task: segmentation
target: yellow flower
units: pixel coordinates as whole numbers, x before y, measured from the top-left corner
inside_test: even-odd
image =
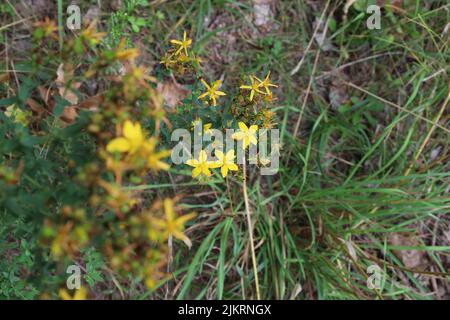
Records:
[[[74,295],[72,296],[70,295],[66,289],[60,289],[59,292],[59,297],[63,300],[86,300],[87,298],[87,291],[84,287],[80,287],[80,289],[76,290]]]
[[[242,122],[239,122],[238,125],[240,129],[240,130],[232,135],[232,138],[238,140],[242,140],[243,142],[243,148],[244,150],[251,144],[257,145],[257,141],[256,134],[258,127],[257,125],[253,125],[248,128],[246,124]]]
[[[123,127],[123,137],[116,138],[109,142],[107,146],[107,151],[112,153],[114,152],[118,152],[122,153],[126,152],[131,153],[135,153],[143,145],[144,141],[144,135],[140,123],[133,124],[130,120],[126,120]]]
[[[212,123],[208,123],[204,125],[203,128],[204,133],[210,135],[212,134],[211,127],[212,129]]]
[[[187,49],[191,46],[192,42],[192,40],[187,38],[186,30],[185,32],[184,30],[183,39],[182,41],[178,40],[170,40],[171,43],[177,46],[178,46],[178,48],[175,53],[175,55],[176,55],[180,54],[183,49],[186,56],[188,56],[188,54]]]
[[[216,106],[217,104],[216,98],[219,96],[223,96],[227,95],[223,92],[217,90],[221,83],[220,79],[214,82],[213,82],[211,86],[206,83],[203,79],[200,79],[200,80],[207,90],[205,93],[201,94],[198,98],[201,99],[206,98],[204,97],[209,96],[209,100],[213,102],[212,106]]]
[[[217,165],[221,167],[221,173],[224,178],[227,176],[229,170],[233,171],[237,171],[238,167],[234,162],[235,155],[234,154],[234,150],[229,150],[226,154],[225,156],[223,152],[216,150],[215,154],[218,159],[216,162]]]
[[[14,104],[8,107],[7,107],[4,113],[8,118],[12,118],[15,123],[19,123],[26,127],[29,123],[32,113],[28,111],[24,111],[14,105]]]
[[[139,56],[139,50],[135,48],[131,48],[125,49],[126,43],[125,44],[125,39],[123,38],[114,52],[114,58],[121,61],[125,60],[129,60],[134,61],[135,58]]]
[[[270,83],[269,76],[270,78],[270,70],[264,80],[260,80],[259,78],[255,77],[260,83],[259,82],[259,86],[261,86],[265,88],[266,92],[268,95],[272,95],[271,91],[270,91],[269,87],[278,87],[277,85]]]
[[[249,76],[251,83],[250,85],[241,85],[240,88],[243,89],[250,90],[250,94],[249,101],[252,101],[255,94],[256,93],[264,94],[264,92],[260,90],[259,91],[260,84],[255,81],[255,77],[251,76]]]
[[[159,152],[155,152],[155,150],[157,142],[156,138],[150,138],[149,142],[144,143],[144,147],[146,154],[149,154],[147,158],[147,167],[155,171],[162,170],[168,170],[170,167],[170,165],[161,161],[162,158],[168,157],[171,153],[169,150],[164,150]]]
[[[177,217],[176,216],[174,207],[174,203],[172,199],[164,199],[163,206],[165,215],[165,219],[156,218],[152,217],[151,221],[154,227],[162,231],[162,238],[167,239],[169,235],[172,235],[173,237],[183,241],[190,247],[191,243],[188,237],[183,233],[186,222],[193,219],[197,215],[194,213],[190,213],[183,216]]]
[[[176,60],[172,59],[173,55],[166,54],[162,59],[160,62],[160,64],[164,64],[166,68],[169,68],[176,63]]]
[[[43,36],[47,37],[51,37],[55,39],[58,39],[56,35],[55,34],[58,30],[58,28],[55,21],[51,20],[47,17],[43,20],[45,21],[40,21],[34,24],[34,25],[36,28],[40,28],[43,32]]]
[[[106,34],[107,33],[101,32],[97,32],[96,29],[96,21],[94,20],[81,34],[82,37],[92,45],[94,45],[98,44],[101,40]]]
[[[202,150],[201,150],[199,154],[199,157],[197,161],[197,159],[193,159],[187,160],[186,164],[194,168],[192,171],[192,177],[195,178],[201,174],[206,175],[204,176],[210,177],[211,175],[210,168],[215,168],[219,167],[213,162],[209,161],[207,161],[207,156],[206,151]]]

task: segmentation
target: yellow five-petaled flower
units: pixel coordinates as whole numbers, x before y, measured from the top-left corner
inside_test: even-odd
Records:
[[[217,105],[217,100],[216,100],[218,96],[223,96],[227,95],[224,92],[217,90],[221,83],[221,81],[219,80],[213,82],[211,86],[202,79],[200,79],[200,80],[207,90],[206,92],[202,94],[197,98],[202,99],[203,99],[207,96],[209,96],[209,100],[212,101],[212,105],[215,106]]]
[[[190,247],[191,243],[190,239],[183,233],[186,222],[194,218],[196,215],[195,213],[191,213],[178,217],[176,216],[174,207],[174,203],[172,199],[164,199],[163,206],[164,207],[165,219],[157,218],[152,218],[152,222],[154,226],[158,229],[162,231],[163,238],[168,238],[169,235],[172,235],[173,237],[183,241]]]
[[[242,140],[243,144],[243,149],[245,150],[250,144],[257,145],[257,140],[256,133],[258,129],[258,125],[251,125],[249,129],[246,124],[242,122],[239,122],[238,125],[240,129],[240,130],[232,135],[232,138],[238,140]]]
[[[132,154],[136,152],[140,149],[144,142],[144,135],[140,123],[133,124],[130,120],[126,120],[123,126],[123,137],[119,137],[114,139],[108,143],[107,147],[107,151],[112,153],[113,152],[118,152],[123,153],[127,152]]]
[[[161,161],[161,159],[169,156],[171,152],[167,150],[156,152],[157,138],[152,137],[146,141],[144,133],[139,122],[136,123],[126,120],[123,126],[123,136],[114,139],[107,144],[106,148],[108,152],[113,153],[117,152],[120,153],[127,153],[131,155],[138,155],[146,160],[146,167],[154,171],[163,170],[168,170],[170,166],[167,164]]]
[[[269,71],[266,77],[262,80],[257,77],[253,75],[249,77],[251,82],[250,85],[241,85],[240,87],[241,89],[250,90],[250,92],[249,101],[253,101],[253,99],[256,93],[258,93],[262,94],[266,96],[265,100],[270,101],[272,98],[272,92],[270,91],[270,87],[276,87],[278,86],[270,82],[270,71]],[[264,88],[265,92],[260,90],[260,88]]]
[[[271,73],[270,70],[264,80],[260,80],[259,78],[255,77],[260,83],[259,82],[259,86],[261,86],[265,88],[266,92],[267,95],[271,96],[272,94],[269,87],[278,87],[277,85],[270,83],[270,82],[269,78]]]
[[[210,168],[217,168],[218,166],[215,162],[209,161],[207,159],[207,155],[206,151],[202,150],[201,150],[199,154],[199,158],[197,159],[191,159],[187,160],[186,164],[194,168],[192,171],[192,177],[195,178],[201,174],[210,178],[211,174]]]
[[[237,171],[238,167],[234,162],[235,155],[234,154],[234,150],[231,150],[226,153],[226,155],[222,152],[216,149],[215,154],[218,159],[216,163],[220,168],[221,166],[221,173],[224,178],[227,176],[229,170],[233,171]]]
[[[183,49],[186,56],[188,56],[188,52],[187,49],[191,46],[192,42],[192,40],[187,38],[186,30],[185,32],[184,30],[183,39],[182,41],[174,39],[169,41],[176,46],[178,46],[178,48],[175,53],[175,55],[176,55],[180,54]]]
[[[265,94],[264,92],[259,89],[259,88],[261,85],[261,84],[256,82],[254,76],[249,76],[251,82],[250,85],[241,85],[240,88],[243,89],[250,90],[249,102],[250,101],[252,101],[254,97],[255,93]]]

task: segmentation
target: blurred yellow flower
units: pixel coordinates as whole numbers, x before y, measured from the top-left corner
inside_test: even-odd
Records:
[[[56,32],[57,32],[59,28],[57,26],[55,21],[51,20],[47,17],[42,21],[37,22],[34,24],[34,28],[41,29],[43,33],[43,36],[47,37],[51,37],[56,40],[58,39],[58,38],[55,33]]]
[[[59,297],[63,300],[86,300],[87,298],[87,292],[86,288],[82,287],[79,288],[81,289],[76,290],[73,296],[70,295],[66,289],[60,289],[59,292]]]
[[[169,150],[165,150],[157,152],[155,152],[157,142],[156,138],[151,137],[149,141],[144,144],[144,147],[146,154],[149,154],[147,158],[147,167],[153,170],[153,171],[164,170],[168,170],[170,167],[170,165],[166,163],[161,161],[161,159],[170,156],[171,152]]]
[[[123,126],[123,137],[119,137],[114,139],[108,143],[107,147],[107,151],[112,153],[114,152],[118,152],[122,153],[126,152],[131,153],[135,153],[143,145],[144,141],[144,135],[141,126],[138,122],[134,124],[130,121],[126,120]]]
[[[234,150],[229,150],[226,154],[225,156],[223,152],[216,150],[215,154],[218,159],[216,163],[220,168],[221,166],[221,173],[224,178],[227,176],[229,170],[233,171],[237,171],[238,167],[234,162],[235,155],[234,154]]]
[[[227,95],[223,92],[217,90],[221,83],[221,81],[219,80],[213,82],[211,86],[202,79],[200,79],[200,80],[207,90],[207,91],[199,96],[198,99],[203,99],[207,96],[209,96],[209,100],[213,102],[212,105],[214,106],[218,105],[216,100],[218,96],[223,96]]]
[[[81,35],[90,45],[94,45],[98,44],[101,40],[106,34],[107,33],[101,32],[97,32],[96,27],[96,21],[93,21],[81,34]]]
[[[188,54],[187,49],[191,46],[192,42],[192,40],[187,38],[186,30],[185,32],[184,30],[183,39],[182,41],[174,39],[169,41],[176,46],[178,46],[178,48],[175,53],[175,55],[176,55],[180,54],[183,49],[186,56],[188,56]]]
[[[216,168],[219,166],[214,163],[215,162],[207,161],[207,156],[206,151],[202,150],[201,150],[199,154],[199,157],[197,161],[197,159],[193,159],[187,160],[186,164],[194,168],[192,171],[192,177],[195,178],[201,174],[205,176],[210,177],[211,175],[210,169],[212,168]]]
[[[240,130],[232,135],[232,138],[238,140],[242,140],[243,142],[243,148],[244,150],[251,144],[257,145],[257,140],[256,133],[258,129],[258,125],[253,125],[248,128],[246,124],[242,122],[239,122],[238,125],[240,129]]]
[[[139,56],[139,50],[135,48],[131,48],[125,49],[126,43],[124,37],[120,42],[114,53],[114,55],[115,59],[120,60],[130,60],[132,61]]]
[[[176,63],[176,60],[172,59],[173,57],[173,55],[165,54],[165,56],[161,59],[160,64],[165,64],[163,65],[167,68],[170,68],[172,66]]]
[[[175,238],[184,241],[190,248],[191,244],[190,239],[183,233],[186,222],[193,219],[197,215],[194,213],[190,213],[183,216],[177,217],[175,212],[174,203],[175,202],[171,199],[168,198],[163,200],[163,207],[165,215],[165,219],[152,217],[151,221],[154,227],[158,229],[162,232],[161,234],[164,239],[167,239],[170,234]]]
[[[4,113],[6,117],[13,119],[14,123],[19,123],[26,127],[29,123],[32,113],[28,111],[24,111],[17,107],[14,104],[7,107]]]
[[[255,81],[255,77],[253,76],[249,76],[251,82],[250,85],[241,85],[240,87],[241,89],[250,90],[249,102],[250,101],[252,101],[254,97],[255,93],[265,94],[264,92],[259,89],[260,85],[260,84]]]

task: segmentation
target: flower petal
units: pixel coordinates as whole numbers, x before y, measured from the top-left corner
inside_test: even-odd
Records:
[[[133,145],[139,145],[143,140],[143,134],[141,126],[138,122],[134,124],[130,121],[128,120],[124,122],[123,133],[124,137],[128,139]]]
[[[234,150],[231,150],[227,152],[225,158],[228,161],[233,161],[233,160],[235,157]]]
[[[166,163],[161,161],[157,161],[156,165],[158,168],[159,169],[167,171],[170,167],[170,165]]]
[[[203,166],[202,168],[202,172],[205,176],[210,177],[212,174],[208,167],[209,166]]]
[[[208,161],[207,160],[207,154],[205,150],[201,150],[199,154],[199,161],[200,163]]]
[[[195,178],[202,172],[202,168],[200,167],[196,167],[196,168],[192,170],[192,177]]]
[[[248,129],[247,125],[243,122],[239,122],[238,124],[238,128],[239,127],[241,131],[246,132],[248,131]]]
[[[131,145],[129,141],[126,139],[122,137],[114,139],[113,140],[109,142],[106,148],[108,152],[112,153],[115,152],[121,152],[121,153],[129,151],[131,149]]]
[[[228,172],[228,166],[225,165],[221,167],[221,173],[223,178],[225,178],[227,176]]]
[[[213,169],[218,168],[224,165],[224,163],[220,161],[211,162],[213,161],[207,163],[207,164],[209,168]]]
[[[197,167],[199,164],[198,160],[194,159],[190,159],[186,161],[186,164],[193,167]]]
[[[207,82],[202,79],[200,79],[201,83],[208,89],[210,89],[210,86],[206,83]]]
[[[198,95],[198,99],[202,99],[209,95],[209,92],[206,92],[204,93],[199,96]]]
[[[218,150],[215,151],[215,156],[217,157],[219,161],[223,161],[224,159],[224,155],[222,151]]]
[[[175,215],[173,206],[173,202],[171,199],[167,198],[165,198],[163,204],[164,208],[164,212],[168,221],[172,221],[174,219]]]

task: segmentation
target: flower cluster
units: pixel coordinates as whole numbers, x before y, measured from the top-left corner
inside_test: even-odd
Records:
[[[249,76],[250,81],[250,85],[241,85],[239,89],[250,90],[250,92],[249,101],[253,101],[255,94],[260,94],[265,95],[266,102],[267,101],[271,101],[273,96],[272,91],[271,93],[270,87],[277,87],[277,85],[271,83],[269,79],[270,75],[270,70],[266,77],[262,80],[257,77],[253,75]],[[260,90],[264,88],[264,91]]]
[[[80,256],[86,249],[95,247],[115,274],[125,276],[130,274],[142,280],[152,290],[171,277],[163,271],[170,260],[168,243],[174,239],[192,246],[185,227],[197,216],[192,212],[183,212],[180,199],[163,190],[156,193],[142,191],[147,184],[163,177],[170,167],[167,159],[171,153],[164,148],[167,136],[173,124],[184,122],[188,126],[202,118],[207,120],[202,129],[205,134],[213,135],[214,127],[225,128],[237,123],[238,131],[231,136],[245,152],[250,146],[258,144],[257,129],[273,126],[273,114],[267,106],[272,100],[272,89],[277,86],[269,81],[270,71],[263,80],[251,75],[249,85],[235,84],[235,95],[222,89],[223,80],[207,81],[199,71],[199,60],[193,50],[193,42],[184,31],[183,38],[170,40],[171,47],[160,62],[170,70],[162,76],[191,77],[194,92],[186,98],[191,101],[176,110],[165,109],[164,98],[156,88],[157,81],[144,66],[138,64],[139,50],[128,47],[123,40],[114,48],[103,46],[104,33],[97,32],[94,23],[65,41],[63,48],[48,49],[48,55],[40,54],[40,46],[45,46],[49,39],[57,39],[55,23],[49,20],[40,23],[34,37],[37,43],[32,59],[37,71],[41,64],[48,69],[55,65],[50,59],[58,59],[61,68],[56,72],[59,83],[56,87],[42,88],[40,98],[33,97],[46,106],[42,112],[34,99],[32,112],[22,111],[14,106],[8,107],[5,113],[7,121],[22,126],[23,131],[30,129],[30,136],[39,136],[49,129],[38,120],[54,117],[44,122],[54,124],[71,141],[54,146],[60,148],[48,157],[50,162],[62,158],[61,170],[51,174],[36,174],[36,179],[51,176],[55,195],[46,199],[45,213],[41,216],[43,227],[39,235],[39,243],[46,251],[50,261],[61,268],[70,261],[81,261]],[[239,169],[236,150],[221,151],[217,149],[210,160],[205,149],[185,163],[192,168],[192,177],[201,178],[219,174],[225,178],[231,173],[238,175]],[[20,179],[23,166],[12,162],[0,170],[0,179],[12,184]],[[89,287],[84,286],[73,294],[64,289],[53,291],[63,299],[83,299],[89,297]],[[86,97],[82,83],[108,80],[107,84],[95,95]],[[233,121],[221,106],[226,102],[230,102]],[[47,141],[54,140],[54,133],[49,132]],[[218,108],[203,108],[202,104]],[[26,166],[24,175],[30,176]],[[29,184],[30,189],[39,183]]]
[[[209,177],[212,175],[211,169],[221,168],[220,169],[221,174],[225,179],[230,171],[238,171],[238,167],[235,161],[235,150],[228,150],[225,155],[221,150],[215,150],[215,157],[218,159],[214,161],[209,160],[205,150],[201,150],[197,158],[190,159],[186,161],[186,164],[194,168],[192,171],[192,177],[195,178],[200,176]],[[257,135],[258,125],[251,125],[249,128],[243,121],[238,123],[239,128],[238,132],[234,133],[231,138],[242,142],[242,147],[244,150],[248,148],[250,144],[257,145]],[[205,127],[209,130],[210,126],[206,123]]]
[[[195,53],[189,50],[192,45],[192,39],[187,38],[187,33],[184,31],[182,40],[174,39],[170,40],[171,45],[172,43],[172,48],[168,50],[162,58],[159,64],[162,64],[168,69],[172,70],[178,74],[183,75],[187,73],[192,71],[200,66],[201,61],[195,54]]]
[[[147,73],[149,69],[137,63],[139,50],[127,47],[125,41],[121,41],[116,48],[104,48],[102,40],[107,34],[97,31],[93,23],[66,40],[63,48],[48,49],[47,45],[58,39],[56,24],[49,19],[37,24],[34,36],[36,43],[34,63],[37,69],[41,64],[48,70],[55,65],[52,59],[59,59],[61,67],[57,72],[61,90],[41,89],[50,97],[57,97],[73,104],[64,108],[43,94],[47,110],[38,115],[42,118],[56,117],[50,121],[56,126],[67,127],[65,135],[71,137],[70,142],[61,143],[62,149],[55,150],[50,161],[61,158],[65,161],[64,165],[51,165],[62,169],[51,177],[55,182],[55,197],[47,200],[42,230],[39,235],[39,244],[47,250],[51,263],[57,263],[59,270],[70,261],[80,260],[83,249],[95,247],[115,274],[141,278],[150,289],[171,277],[164,272],[168,259],[168,239],[172,237],[190,245],[190,241],[185,232],[185,226],[196,216],[192,211],[183,216],[182,207],[177,204],[181,199],[163,193],[160,200],[154,199],[151,193],[144,194],[132,189],[135,184],[144,185],[149,178],[154,179],[171,168],[166,160],[171,152],[159,147],[161,140],[160,130],[163,125],[171,126],[163,106],[163,99],[156,89],[156,79]],[[192,42],[185,34],[183,40],[172,42],[169,60],[174,59],[185,69],[189,63],[199,62],[194,54],[189,52]],[[6,117],[28,129],[31,117],[37,118],[34,111],[39,109],[35,101],[33,113],[11,106],[5,111]],[[78,91],[83,81],[99,82],[108,79],[108,84],[103,91],[94,96],[86,97]],[[84,286],[73,294],[64,289],[55,292],[62,299],[86,299],[89,295],[89,288]],[[12,183],[19,179],[23,166],[18,165],[16,171],[0,167],[0,179]],[[36,121],[31,135],[42,136],[47,128]],[[69,114],[71,118],[63,125],[59,121]],[[71,150],[89,145],[79,153]],[[62,191],[68,193],[63,197],[57,198]],[[49,51],[41,50],[44,46]],[[86,98],[79,102],[79,97]]]

